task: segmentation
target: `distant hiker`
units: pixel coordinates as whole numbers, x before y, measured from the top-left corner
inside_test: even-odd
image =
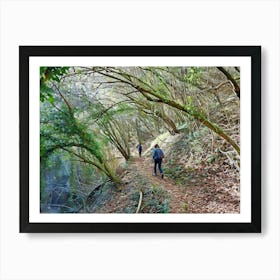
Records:
[[[162,150],[160,148],[158,144],[157,143],[154,147],[153,151],[154,167],[154,171],[153,175],[156,176],[157,174],[156,175],[157,165],[160,172],[162,179],[164,176],[163,171],[161,166],[162,164],[162,159],[164,158],[164,154]]]
[[[141,143],[140,142],[137,146],[140,159],[141,158],[142,150],[143,149]]]

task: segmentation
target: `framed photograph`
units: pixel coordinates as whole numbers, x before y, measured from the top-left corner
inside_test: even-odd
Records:
[[[20,110],[20,233],[48,232],[161,233],[261,232],[261,46],[19,46]]]

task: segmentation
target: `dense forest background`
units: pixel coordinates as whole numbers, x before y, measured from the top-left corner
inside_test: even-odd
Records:
[[[41,212],[46,213],[240,213],[239,169],[240,163],[240,67],[40,67],[40,178]],[[166,155],[163,162],[164,179],[152,176],[153,170],[152,149],[158,143]],[[139,159],[137,147],[140,142],[143,146],[143,155]]]

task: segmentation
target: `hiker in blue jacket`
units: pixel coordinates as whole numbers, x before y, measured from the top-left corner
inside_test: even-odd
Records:
[[[162,164],[162,159],[164,158],[164,154],[162,150],[160,148],[158,144],[157,143],[154,147],[153,152],[154,167],[154,171],[153,175],[156,176],[157,174],[156,172],[157,168],[158,165],[158,168],[162,178],[164,177],[163,171],[161,166]]]

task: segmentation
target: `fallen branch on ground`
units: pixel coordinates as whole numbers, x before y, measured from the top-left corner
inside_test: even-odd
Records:
[[[142,202],[143,194],[141,190],[139,193],[140,196],[138,206],[136,212],[137,213],[139,213]]]

